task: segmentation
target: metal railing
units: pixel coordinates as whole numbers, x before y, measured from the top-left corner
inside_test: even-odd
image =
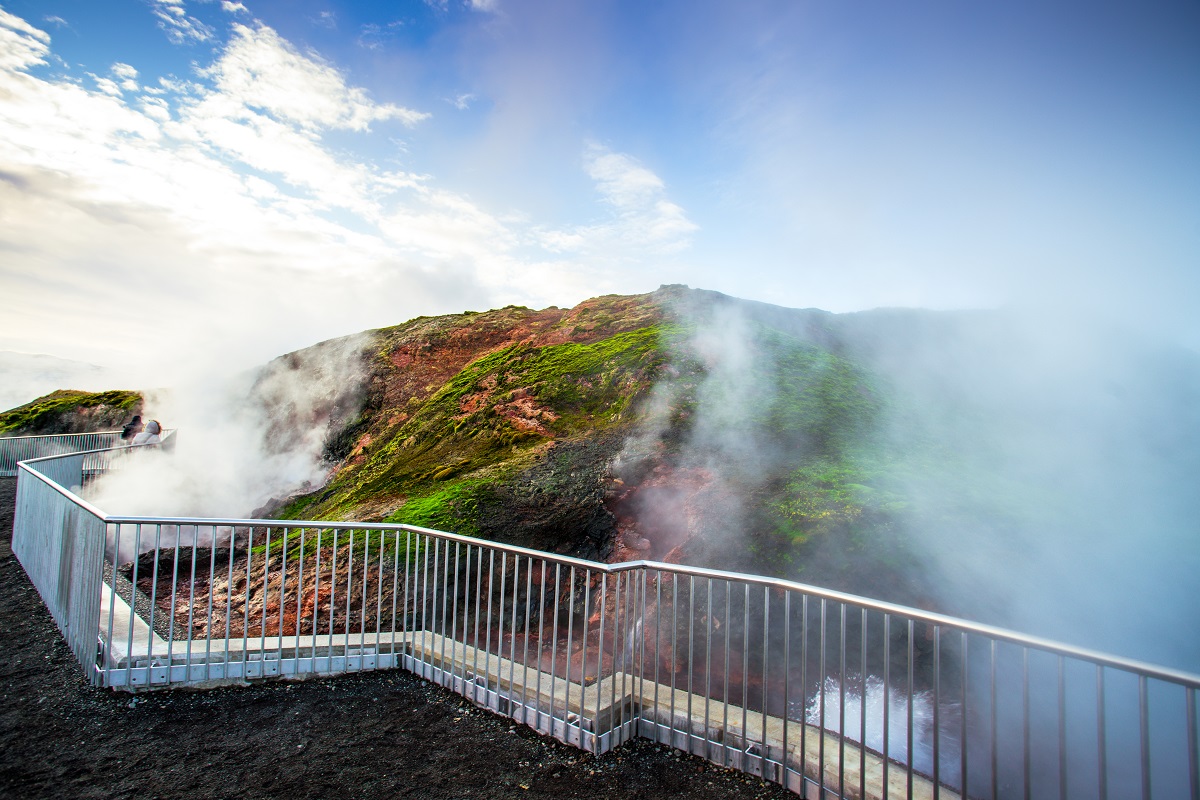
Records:
[[[79,455],[22,464],[13,546],[94,684],[127,690],[404,667],[547,734],[597,754],[639,735],[787,786],[808,798],[1200,797],[1197,697],[1200,677],[926,612],[776,579],[645,561],[605,565],[407,525],[114,516],[94,508],[70,489],[83,481]]]
[[[121,431],[106,431],[102,432],[7,437],[0,436],[0,477],[11,477],[17,475],[17,464],[22,461],[50,456],[87,451],[97,451],[115,447],[120,444]]]

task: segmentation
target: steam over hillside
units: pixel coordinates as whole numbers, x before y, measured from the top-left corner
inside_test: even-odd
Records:
[[[1200,617],[1193,582],[1200,569],[1200,358],[1188,351],[1143,342],[1093,323],[998,312],[875,311],[841,315],[776,307],[680,287],[665,287],[646,296],[594,298],[572,309],[506,309],[419,319],[292,353],[216,392],[212,387],[147,401],[147,412],[183,429],[178,455],[148,475],[118,475],[100,484],[101,505],[127,513],[268,514],[293,518],[386,520],[419,524],[591,558],[668,560],[765,573],[927,607],[1164,663],[1200,669],[1200,645],[1188,634]]]

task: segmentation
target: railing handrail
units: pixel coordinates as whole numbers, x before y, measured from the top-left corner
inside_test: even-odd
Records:
[[[85,432],[65,433],[29,434],[26,435],[12,436],[0,434],[0,439],[27,439],[57,437],[74,437],[93,436],[107,434],[122,433],[121,429]]]
[[[108,524],[124,524],[235,527],[265,527],[295,529],[316,528],[339,530],[406,531],[477,546],[481,544],[512,554],[540,558],[546,561],[608,574],[644,569],[737,582],[788,591],[798,591],[812,596],[887,614],[902,616],[912,621],[952,628],[967,633],[972,633],[1057,655],[1075,658],[1100,666],[1115,668],[1200,690],[1200,674],[1193,673],[1077,646],[1000,627],[808,584],[766,576],[645,560],[607,564],[459,534],[400,523],[308,520],[110,515],[39,473],[56,490],[75,501]],[[42,457],[20,462],[19,467],[60,458],[145,447],[138,445]]]

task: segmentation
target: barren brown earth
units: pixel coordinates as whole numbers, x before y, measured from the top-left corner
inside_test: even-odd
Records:
[[[133,695],[90,687],[10,548],[16,480],[0,480],[0,798],[222,798],[226,797],[353,798],[421,797],[426,798],[791,798],[784,789],[640,739],[595,758],[479,708],[400,669],[298,683],[281,681],[203,691],[175,690]]]

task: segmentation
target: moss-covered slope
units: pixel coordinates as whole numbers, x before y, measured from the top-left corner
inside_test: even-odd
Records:
[[[75,390],[59,390],[16,408],[0,413],[0,434],[9,436],[88,432],[117,429],[133,415],[140,412],[143,400],[138,392],[117,390],[94,393]]]

